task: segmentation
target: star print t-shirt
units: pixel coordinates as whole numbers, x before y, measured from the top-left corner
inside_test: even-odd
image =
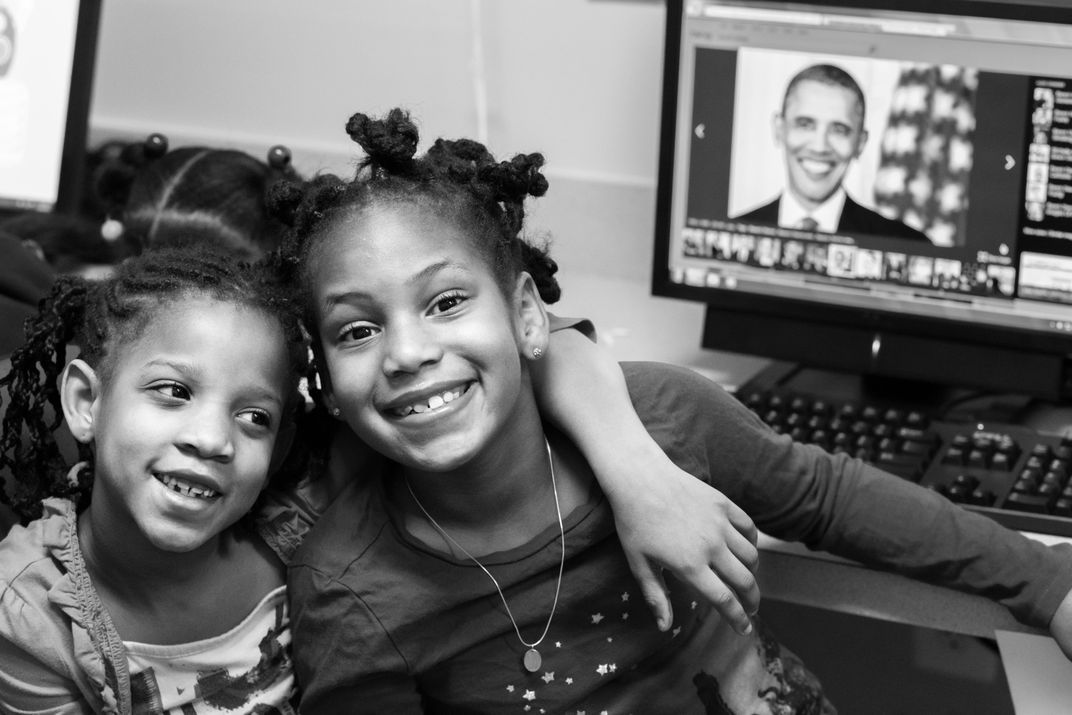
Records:
[[[659,632],[626,563],[607,504],[598,492],[564,518],[566,555],[560,598],[545,639],[536,646],[542,661],[533,673],[522,665],[525,651],[495,586],[477,565],[411,539],[383,491],[381,479],[398,479],[394,473],[348,485],[309,533],[288,569],[296,678],[302,687],[301,710],[312,713],[608,713],[714,713],[718,715],[815,715],[832,712],[814,677],[790,653],[760,627],[747,636],[736,635],[707,603],[684,585],[669,581],[674,612],[674,630]],[[1069,587],[1070,550],[1030,541],[935,494],[842,455],[835,456],[774,433],[737,400],[698,374],[672,366],[626,363],[622,366],[637,413],[654,438],[681,468],[711,483],[746,511],[767,534],[978,593],[993,593],[1026,623],[1045,627]],[[559,527],[555,522],[525,545],[480,558],[500,585],[523,639],[531,643],[540,637],[551,612],[560,563]]]
[[[290,701],[294,691],[294,681],[289,652],[290,638],[285,587],[280,587],[267,595],[243,621],[230,631],[209,639],[179,645],[155,645],[125,642],[130,670],[133,712],[146,715],[235,715],[241,713],[272,713],[286,715],[295,713]]]
[[[541,663],[533,673],[522,664],[527,647],[520,640],[494,583],[472,561],[433,549],[409,536],[383,489],[383,482],[355,483],[342,493],[306,538],[288,572],[294,621],[294,653],[297,678],[302,685],[301,711],[320,713],[440,712],[461,713],[731,713],[763,715],[820,714],[827,707],[816,680],[760,628],[745,636],[738,636],[708,603],[669,579],[675,619],[672,631],[660,633],[627,564],[608,504],[598,489],[565,519],[566,559],[559,600],[545,638],[537,646]],[[561,551],[557,522],[526,545],[479,559],[497,579],[524,641],[536,642],[546,625],[554,602]]]

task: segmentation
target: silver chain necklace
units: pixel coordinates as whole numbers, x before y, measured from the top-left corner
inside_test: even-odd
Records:
[[[545,436],[545,444],[549,461],[550,472],[561,539],[561,558],[553,605],[542,633],[536,641],[529,643],[522,636],[503,592],[496,579],[486,567],[458,542],[444,529],[438,523],[425,508],[414,492],[408,478],[404,478],[408,490],[415,503],[432,526],[480,568],[491,580],[495,586],[519,640],[528,649],[524,654],[522,661],[525,670],[535,674],[542,666],[542,657],[537,648],[547,635],[557,606],[563,577],[565,556],[564,528],[551,451],[548,441]]]

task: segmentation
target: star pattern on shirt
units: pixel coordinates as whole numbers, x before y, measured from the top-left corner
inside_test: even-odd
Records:
[[[554,672],[545,672],[541,679],[546,683],[550,683],[555,680],[555,676]]]
[[[624,592],[621,594],[621,598],[622,602],[628,602],[630,599],[630,595],[628,592]]]
[[[535,691],[526,689],[522,697],[526,700],[531,701],[535,699],[536,695]]]
[[[591,622],[593,625],[598,624],[604,619],[603,613],[596,613],[591,615]]]

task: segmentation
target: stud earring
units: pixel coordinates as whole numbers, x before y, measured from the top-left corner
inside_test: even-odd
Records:
[[[538,360],[542,357],[543,353],[543,349],[537,346],[532,349],[532,355],[533,359]]]
[[[334,418],[338,418],[341,416],[341,412],[340,408],[336,407],[335,407],[331,409],[331,414]]]

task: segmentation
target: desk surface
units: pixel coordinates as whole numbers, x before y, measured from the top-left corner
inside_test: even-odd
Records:
[[[880,571],[825,553],[809,551],[805,546],[762,536],[759,582],[764,597],[884,620],[990,638],[996,630],[1038,632],[1017,622],[1006,609],[987,599],[928,585],[896,574]],[[571,274],[564,270],[560,278],[564,298],[553,309],[561,315],[589,317],[595,324],[601,342],[619,361],[656,360],[687,366],[731,389],[744,383],[770,363],[761,358],[701,349],[700,344],[704,310],[701,304],[651,296],[648,284],[593,274]],[[1045,427],[1054,432],[1068,431],[1068,423],[1057,424],[1049,414]],[[1072,539],[1027,534],[1046,543],[1072,543]]]

